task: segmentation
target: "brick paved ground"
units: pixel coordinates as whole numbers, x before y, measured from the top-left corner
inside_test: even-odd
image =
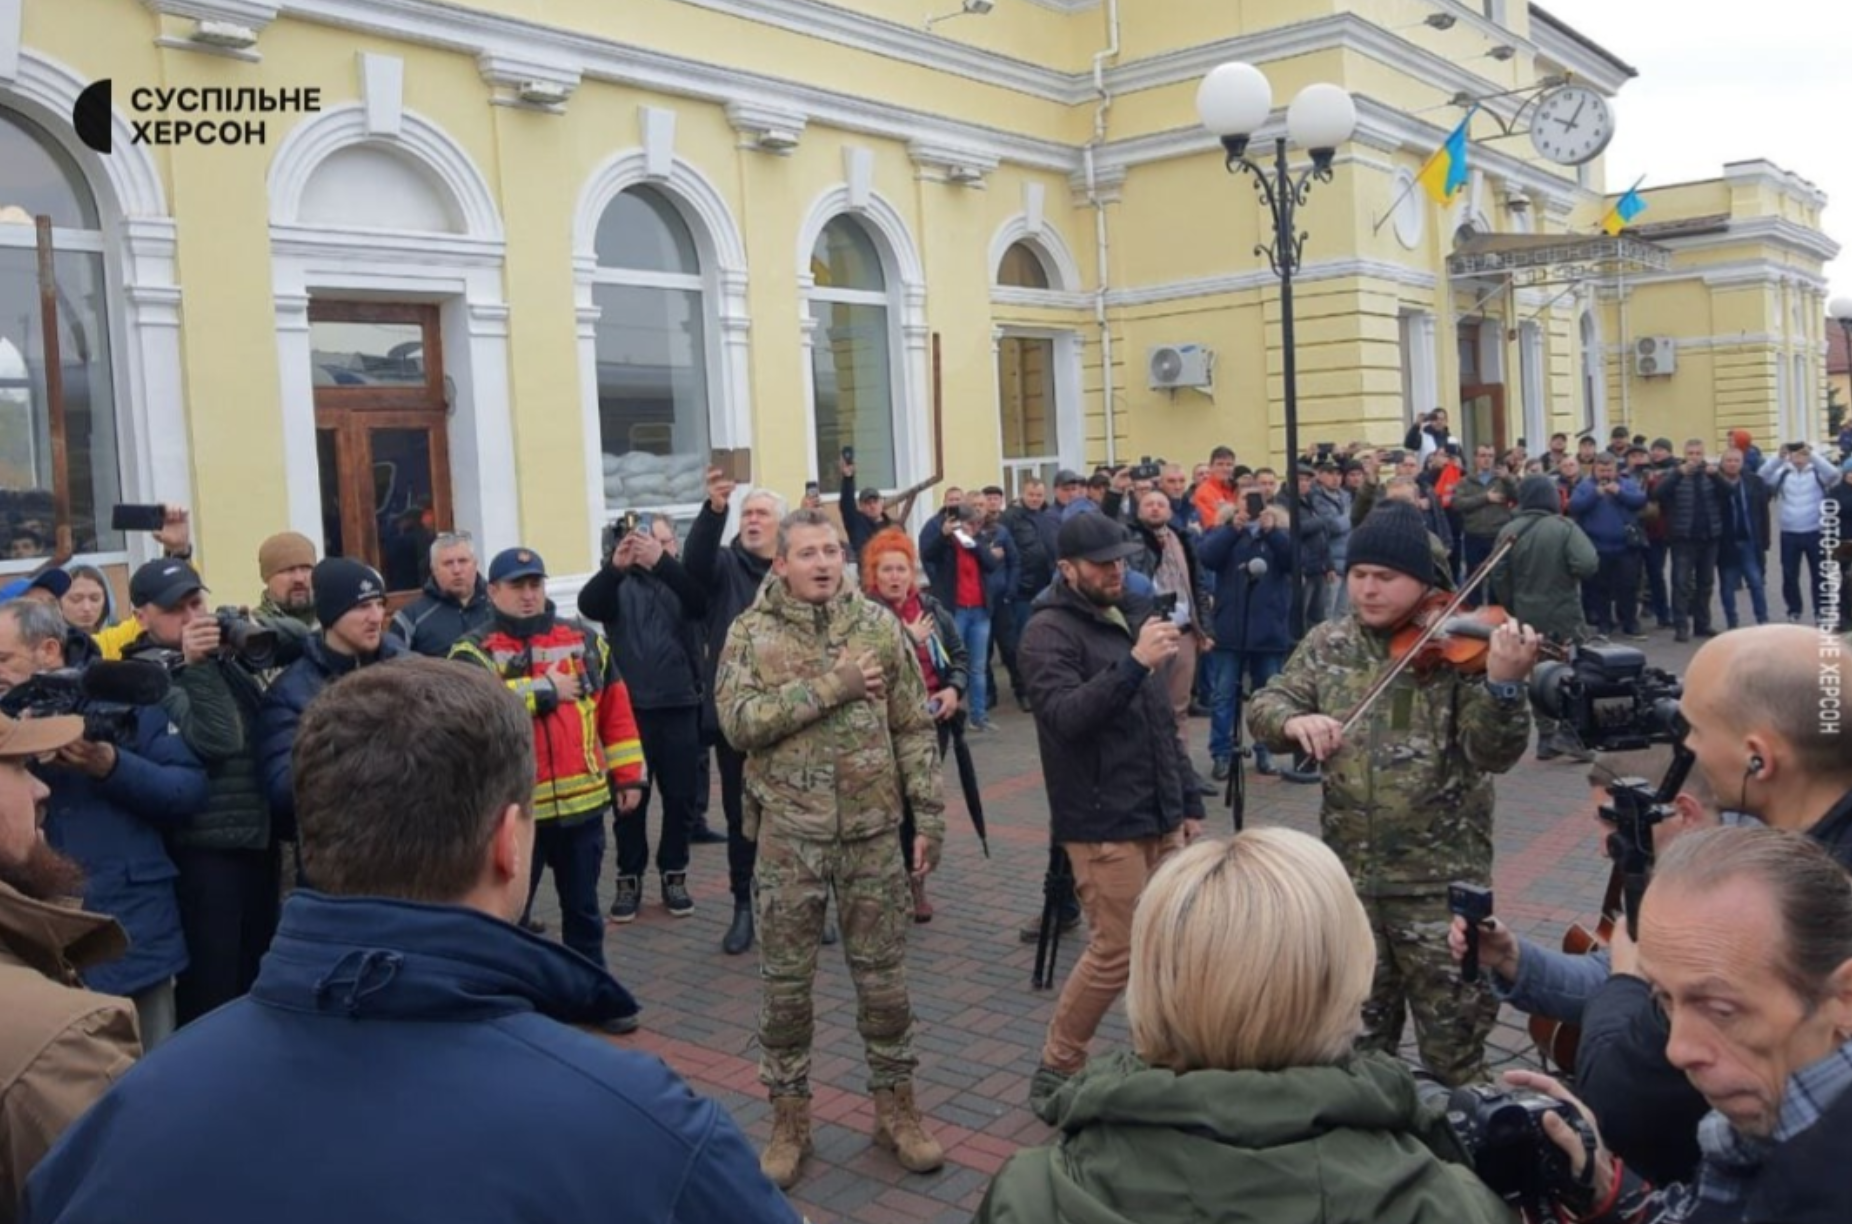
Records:
[[[919,1098],[949,1156],[944,1170],[932,1176],[908,1175],[869,1142],[873,1122],[848,976],[838,949],[824,949],[816,985],[815,1152],[792,1198],[815,1224],[948,1224],[969,1219],[991,1176],[1017,1147],[1046,1142],[1051,1132],[1025,1109],[1026,1079],[1035,1067],[1054,996],[1029,989],[1034,948],[1017,941],[1017,927],[1038,910],[1047,852],[1045,802],[1031,720],[1006,700],[992,735],[973,738],[990,833],[991,858],[983,858],[948,765],[948,837],[943,868],[930,881],[936,920],[914,928],[908,956],[919,1056]],[[730,912],[723,846],[696,846],[691,881],[699,909],[690,919],[672,920],[646,886],[647,906],[635,924],[607,928],[607,949],[614,969],[644,1003],[644,1028],[621,1044],[657,1054],[732,1113],[757,1145],[769,1134],[769,1110],[756,1076],[757,962],[753,955],[730,959],[718,950]],[[1496,895],[1499,913],[1521,932],[1553,940],[1567,922],[1583,918],[1597,905],[1607,874],[1588,813],[1581,766],[1565,760],[1541,764],[1528,757],[1498,783]],[[1248,821],[1316,831],[1318,789],[1249,776]],[[1499,1063],[1532,1061],[1530,1043],[1509,1012],[1493,1038]],[[1682,673],[1693,650],[1660,630],[1646,646],[1651,662]],[[1121,1007],[1108,1017],[1094,1050],[1127,1040]],[[1191,727],[1198,766],[1207,770],[1207,720]],[[558,927],[550,883],[544,883],[538,913]],[[1212,831],[1231,831],[1227,809],[1212,809]],[[1078,949],[1070,940],[1060,952],[1063,977]]]

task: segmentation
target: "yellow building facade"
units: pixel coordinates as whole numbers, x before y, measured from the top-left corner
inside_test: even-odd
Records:
[[[257,542],[286,526],[383,566],[396,590],[412,586],[432,527],[470,529],[489,552],[519,541],[547,555],[565,593],[592,564],[600,528],[621,509],[693,510],[711,450],[749,448],[754,480],[793,495],[811,478],[833,493],[840,447],[854,446],[862,482],[894,490],[929,478],[942,444],[946,481],[972,485],[1149,454],[1196,460],[1226,442],[1254,464],[1281,457],[1285,416],[1279,285],[1254,248],[1267,237],[1263,211],[1194,114],[1197,83],[1216,63],[1247,59],[1270,74],[1279,106],[1255,151],[1284,129],[1283,106],[1305,83],[1328,80],[1353,92],[1360,125],[1299,216],[1308,236],[1296,307],[1301,442],[1399,439],[1416,412],[1446,405],[1469,442],[1628,425],[1647,433],[1820,433],[1825,200],[1801,178],[1762,163],[1728,167],[1720,180],[1653,191],[1634,233],[1664,255],[1637,274],[1461,272],[1456,253],[1472,235],[1594,235],[1611,202],[1600,159],[1575,170],[1539,159],[1523,136],[1526,106],[1553,79],[1621,94],[1631,68],[1525,0],[1013,0],[926,26],[928,0],[501,0],[0,0],[0,461],[11,530],[42,529],[51,455],[46,345],[32,218],[51,215],[72,520],[81,552],[123,566],[147,556],[148,541],[107,530],[111,501],[190,504],[209,577],[229,595],[253,588]],[[1474,99],[1469,184],[1439,207],[1413,181]],[[80,93],[107,78],[110,153],[96,152],[72,127]],[[1676,372],[1641,375],[1638,341],[1675,340]]]

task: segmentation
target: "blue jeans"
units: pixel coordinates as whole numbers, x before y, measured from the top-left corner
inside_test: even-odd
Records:
[[[981,725],[986,722],[988,709],[987,672],[991,632],[991,615],[985,607],[960,607],[954,611],[954,623],[969,653],[969,686],[967,697],[970,721]]]
[[[1739,541],[1719,547],[1719,572],[1722,604],[1728,626],[1735,629],[1739,623],[1735,593],[1740,583],[1748,588],[1755,624],[1767,624],[1768,610],[1760,551],[1753,541]]]
[[[1672,611],[1666,574],[1669,549],[1669,541],[1649,541],[1646,557],[1647,580],[1653,613],[1658,624],[1664,626],[1672,624]]]
[[[1815,614],[1817,618],[1823,594],[1822,571],[1823,567],[1822,532],[1780,532],[1782,591],[1787,613],[1791,619],[1798,619],[1804,612],[1801,582],[1801,568],[1804,562],[1808,570]]]
[[[1237,651],[1218,647],[1208,655],[1212,692],[1210,756],[1218,760],[1232,756],[1236,738],[1235,734],[1243,701],[1242,679],[1245,673],[1256,692],[1283,669],[1285,658],[1284,654]]]

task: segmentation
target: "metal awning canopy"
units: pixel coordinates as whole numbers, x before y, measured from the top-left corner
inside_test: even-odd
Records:
[[[1672,251],[1624,233],[1618,237],[1606,235],[1477,235],[1462,242],[1448,261],[1449,275],[1455,279],[1510,278],[1520,287],[1614,279],[1628,274],[1671,270]]]

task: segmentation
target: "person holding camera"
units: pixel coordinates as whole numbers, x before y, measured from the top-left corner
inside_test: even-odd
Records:
[[[1144,547],[1109,517],[1097,514],[1064,523],[1059,536],[1058,580],[1039,598],[1022,642],[1020,664],[1031,694],[1054,842],[1065,852],[1092,937],[1061,992],[1029,1091],[1031,1109],[1048,1122],[1055,1092],[1086,1065],[1090,1040],[1126,984],[1132,912],[1152,871],[1202,829],[1203,803],[1178,734],[1164,668],[1179,654],[1179,625],[1154,614],[1151,599],[1127,596],[1127,561]]]
[[[1590,636],[1582,606],[1581,583],[1598,575],[1600,561],[1594,545],[1578,525],[1563,514],[1554,484],[1547,476],[1527,477],[1520,486],[1517,515],[1501,530],[1498,544],[1510,538],[1512,546],[1496,565],[1487,582],[1497,593],[1497,601],[1514,617],[1556,644],[1578,644]],[[1585,762],[1591,757],[1584,747],[1553,718],[1534,711],[1537,730],[1537,760],[1548,760],[1565,755]]]
[[[1595,1151],[1559,1116],[1544,1117],[1542,1128],[1566,1158],[1572,1183],[1559,1197],[1561,1205],[1586,1224],[1730,1224],[1780,1220],[1781,1224],[1841,1224],[1852,1217],[1852,1181],[1844,1173],[1852,1152],[1852,884],[1852,876],[1817,844],[1767,828],[1714,829],[1684,837],[1661,858],[1641,906],[1639,964],[1668,1020],[1667,1054],[1713,1109],[1697,1128],[1703,1162],[1694,1180],[1655,1188],[1600,1143],[1598,1117],[1556,1080],[1533,1072],[1507,1072],[1506,1082],[1570,1103],[1598,1135]]]
[[[1704,442],[1692,438],[1684,444],[1684,462],[1662,477],[1653,494],[1665,521],[1671,557],[1671,589],[1676,642],[1688,642],[1693,633],[1702,638],[1714,636],[1710,618],[1719,555],[1718,548],[1724,532],[1724,508],[1727,489],[1706,460]]]
[[[1496,1018],[1497,1000],[1483,985],[1460,982],[1446,947],[1449,883],[1491,884],[1494,777],[1519,761],[1531,735],[1527,680],[1537,659],[1539,634],[1514,620],[1491,634],[1483,679],[1449,667],[1404,669],[1348,733],[1341,720],[1352,716],[1390,660],[1390,641],[1433,601],[1436,563],[1420,512],[1392,500],[1378,506],[1351,535],[1349,583],[1352,613],[1311,630],[1278,676],[1250,702],[1248,721],[1255,740],[1276,751],[1300,750],[1323,765],[1322,834],[1347,866],[1369,914],[1377,948],[1377,979],[1365,1009],[1362,1048],[1392,1053],[1399,1048],[1407,1010],[1413,1010],[1421,1058],[1442,1083],[1457,1085],[1484,1078],[1484,1047]]]
[[[1217,526],[1203,539],[1200,550],[1201,567],[1216,578],[1212,646],[1208,659],[1212,690],[1210,749],[1213,781],[1225,781],[1231,772],[1244,695],[1258,692],[1282,668],[1291,649],[1292,553],[1287,512],[1280,507],[1263,505],[1258,492],[1246,500],[1222,505]],[[1279,772],[1268,749],[1255,746],[1255,770],[1271,777]],[[1312,775],[1294,775],[1310,783]]]
[[[305,865],[318,886],[290,896],[272,955],[251,995],[146,1059],[70,1130],[27,1182],[22,1219],[37,1224],[73,1224],[131,1217],[140,1224],[222,1221],[310,1224],[346,1217],[486,1224],[520,1220],[614,1219],[692,1224],[797,1224],[796,1212],[757,1171],[745,1136],[717,1103],[698,1096],[656,1056],[624,1049],[599,1036],[603,1024],[636,1009],[628,993],[597,965],[519,929],[536,842],[533,722],[522,701],[482,670],[417,656],[355,673],[317,697],[300,722],[295,777]],[[74,1067],[70,1095],[94,1087]]]
[[[1608,455],[1596,459],[1591,480],[1581,482],[1571,495],[1568,512],[1596,550],[1597,571],[1583,583],[1583,605],[1595,632],[1606,637],[1617,632],[1633,640],[1646,640],[1639,624],[1641,567],[1647,541],[1638,513],[1648,503],[1645,491],[1621,471],[1620,462]]]
[[[1416,1080],[1399,1060],[1351,1053],[1376,966],[1368,919],[1333,852],[1302,832],[1267,827],[1198,843],[1173,855],[1151,875],[1131,926],[1126,1007],[1133,1049],[1096,1062],[1052,1099],[1049,1112],[1062,1132],[1054,1144],[1020,1151],[997,1174],[975,1216],[976,1224],[1136,1220],[1140,1224],[1190,1224],[1203,1219],[1287,1221],[1368,1220],[1376,1224],[1508,1224],[1509,1208],[1477,1179],[1445,1122],[1418,1101]]]
[[[1783,575],[1782,590],[1788,621],[1799,622],[1804,612],[1801,572],[1806,567],[1816,619],[1826,598],[1822,536],[1822,507],[1826,497],[1839,481],[1838,474],[1825,458],[1815,455],[1807,441],[1784,444],[1777,455],[1766,460],[1759,474],[1776,508]]]
[[[262,784],[275,822],[295,842],[295,806],[292,785],[292,753],[300,720],[311,702],[329,685],[361,668],[403,657],[411,652],[399,639],[385,635],[385,581],[379,573],[361,561],[332,557],[313,567],[314,618],[321,627],[313,631],[303,645],[303,654],[274,680],[266,691],[258,716],[256,743]]]
[[[983,509],[973,503],[950,500],[957,490],[948,490],[941,512],[921,530],[920,554],[933,594],[951,610],[971,660],[971,687],[966,696],[969,729],[977,733],[991,730],[985,672],[991,633],[991,611],[999,588],[991,576],[1005,569],[1007,552],[1001,544],[986,538]]]
[[[1461,479],[1455,490],[1453,508],[1459,513],[1463,530],[1462,556],[1465,569],[1470,573],[1490,554],[1501,531],[1514,517],[1518,500],[1518,481],[1509,474],[1497,470],[1495,446],[1483,443],[1474,447],[1474,471]],[[1490,592],[1479,592],[1467,602],[1466,607],[1471,608],[1489,600]]]
[[[96,990],[130,999],[135,1005],[143,1049],[153,1049],[175,1029],[175,977],[187,967],[187,949],[175,887],[176,871],[164,842],[164,833],[183,824],[207,804],[207,774],[159,706],[125,707],[116,727],[98,727],[87,721],[84,735],[30,766],[48,788],[43,835],[53,849],[73,859],[84,871],[83,908],[116,919],[131,937],[127,955],[88,971],[85,984]],[[8,708],[24,703],[22,713],[34,717],[34,678],[66,668],[66,626],[54,606],[17,599],[0,606],[0,691]],[[57,702],[54,707],[83,715],[86,703]]]
[[[602,624],[637,718],[650,783],[635,809],[614,818],[618,873],[610,918],[620,924],[632,922],[640,912],[643,877],[649,865],[648,809],[651,790],[661,795],[661,833],[656,852],[662,902],[672,917],[689,917],[695,909],[686,879],[702,774],[701,707],[704,695],[700,626],[706,611],[706,594],[682,565],[673,523],[660,513],[616,540],[603,568],[582,588],[577,602],[580,613]]]
[[[258,714],[274,653],[262,648],[262,629],[230,609],[209,609],[203,582],[190,564],[174,558],[144,563],[131,578],[128,596],[141,634],[123,648],[123,659],[156,661],[169,669],[172,684],[162,704],[186,745],[207,770],[206,805],[168,834],[168,849],[178,873],[175,884],[189,962],[176,983],[176,1019],[180,1027],[247,992],[276,929],[281,888],[281,825],[273,820],[262,786],[255,749]],[[253,648],[238,649],[240,639]]]

